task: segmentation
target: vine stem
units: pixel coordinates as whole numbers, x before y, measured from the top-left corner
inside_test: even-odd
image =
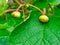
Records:
[[[52,15],[54,15],[54,11],[51,5],[50,4],[49,2],[48,4],[49,6],[52,11]]]
[[[45,13],[39,8],[31,4],[27,4],[29,6],[31,6],[37,9],[38,10],[43,14]],[[26,4],[19,4],[21,5],[15,10],[17,11],[23,6]]]
[[[20,0],[20,4],[18,8],[15,10],[17,11],[22,7],[24,6],[24,1],[22,0]],[[17,1],[16,0],[16,2],[17,2]]]
[[[24,4],[24,0],[20,0],[20,3],[23,4]]]
[[[19,6],[20,4],[17,0],[14,0]]]
[[[27,4],[29,6],[31,6],[35,8],[43,14],[45,13],[39,8],[31,4]],[[23,6],[26,4],[19,4],[21,5],[15,10],[17,11]]]
[[[22,7],[23,15],[25,15],[24,11],[24,7]]]
[[[10,10],[6,10],[5,13],[10,12],[16,11],[16,9],[8,9]],[[19,10],[17,11],[21,11],[23,10]]]
[[[35,8],[43,14],[45,13],[39,8],[31,4],[27,4],[29,6],[31,6]],[[18,8],[17,7],[16,11],[19,11],[20,8],[26,4],[21,4],[20,4]],[[1,14],[6,13],[6,11],[5,11]],[[12,10],[6,10],[9,11],[14,11]]]
[[[5,20],[7,21],[8,20],[7,17],[6,12],[4,15]]]
[[[24,7],[24,4],[20,4],[18,8],[15,10],[18,11],[23,5]]]
[[[33,5],[29,4],[26,4],[35,8],[43,14],[45,13],[39,8]]]
[[[10,9],[8,10],[3,11],[5,12],[0,13],[0,15],[3,15],[5,13],[16,11],[16,9]],[[19,10],[17,11],[21,11],[23,10]]]
[[[26,21],[30,18],[30,14],[32,11],[32,9],[29,13],[28,17],[20,23],[19,24],[15,26],[15,28],[20,25]]]
[[[6,10],[5,13],[10,12],[12,12],[16,10],[17,9],[8,9],[10,10]]]
[[[46,14],[46,8],[43,8],[44,14],[45,16]]]

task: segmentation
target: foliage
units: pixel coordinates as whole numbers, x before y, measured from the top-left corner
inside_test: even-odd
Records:
[[[60,5],[60,0],[31,0],[27,1],[29,0],[24,0],[25,5],[26,4],[30,4],[32,1],[32,5],[35,5],[33,6],[34,7],[30,6],[26,8],[25,6],[22,8],[26,9],[25,12],[21,9],[23,12],[19,12],[21,13],[21,17],[19,18],[14,18],[11,13],[14,11],[16,10],[17,11],[18,6],[19,8],[19,2],[20,4],[19,0],[15,0],[18,2],[12,1],[14,2],[10,4],[12,5],[8,5],[11,3],[7,2],[5,1],[7,0],[0,0],[0,45],[60,45],[60,9],[59,5],[60,7],[59,3]],[[37,7],[43,11],[44,8],[48,9],[48,11],[46,15],[54,13],[54,15],[50,15],[48,16],[49,18],[49,22],[45,23],[43,23],[40,21],[39,20],[39,16],[40,16],[43,14],[40,12],[39,11],[36,7],[35,9],[34,6]],[[22,14],[25,14],[28,10],[29,13],[25,15]],[[22,19],[22,16],[27,16],[26,18],[24,17]],[[52,8],[53,7],[53,11],[52,9],[50,11],[50,8]],[[10,11],[13,11],[11,12],[8,12],[10,8]],[[50,7],[49,8],[49,4],[52,6]],[[6,12],[5,14],[6,10],[8,10],[7,13]]]

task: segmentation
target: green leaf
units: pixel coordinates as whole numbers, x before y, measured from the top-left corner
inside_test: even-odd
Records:
[[[32,3],[33,3],[37,0],[24,0],[25,4]]]
[[[27,21],[18,26],[18,27],[15,28],[14,31],[11,33],[11,35],[10,35],[10,39],[9,39],[10,44],[12,44],[12,45],[60,45],[60,21],[59,20],[60,20],[60,17],[57,16],[60,15],[60,14],[58,14],[58,12],[56,11],[56,9],[55,10],[56,11],[55,13],[57,14],[53,16],[49,16],[49,18],[50,19],[48,23],[42,23],[39,21],[39,17],[41,14],[39,12],[35,11],[32,12],[30,17],[29,20],[27,20]],[[58,15],[57,15],[58,14]]]
[[[5,24],[0,24],[0,45],[8,45],[8,37],[10,33],[5,29],[7,28]]]
[[[0,29],[6,29],[8,27],[4,24],[0,24]]]
[[[0,0],[0,14],[4,12],[6,10],[7,6],[6,0]]]
[[[4,24],[0,24],[0,37],[3,36],[8,36],[9,34],[9,32],[7,30],[7,26]]]
[[[8,45],[8,36],[0,36],[0,45]]]
[[[21,18],[16,18],[12,17],[11,13],[8,13],[6,14],[7,18],[7,22],[4,16],[0,17],[0,24],[5,24],[0,26],[2,27],[0,27],[2,30],[5,26],[6,30],[7,30],[11,32],[12,31],[13,31],[14,28],[11,27],[14,27],[23,21],[23,19]],[[4,27],[3,28],[3,26],[4,26]],[[11,29],[11,28],[12,28],[13,29]]]
[[[56,5],[60,3],[60,0],[48,0],[48,3],[49,1],[52,5]]]
[[[0,37],[3,36],[8,36],[10,33],[5,29],[1,30],[0,31]]]
[[[7,30],[3,28],[4,29],[0,29],[0,45],[8,45],[8,37],[10,34]],[[0,27],[1,27],[1,26],[0,25]]]
[[[48,3],[47,0],[37,0],[39,1],[36,0],[33,4],[38,7],[42,9],[48,7]]]

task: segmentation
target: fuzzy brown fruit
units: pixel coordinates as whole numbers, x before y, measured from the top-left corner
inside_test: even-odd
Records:
[[[48,22],[49,20],[48,16],[44,15],[41,15],[39,18],[40,21],[44,23]]]
[[[22,17],[21,16],[20,12],[16,11],[14,11],[13,13],[12,11],[12,16],[18,18]]]

